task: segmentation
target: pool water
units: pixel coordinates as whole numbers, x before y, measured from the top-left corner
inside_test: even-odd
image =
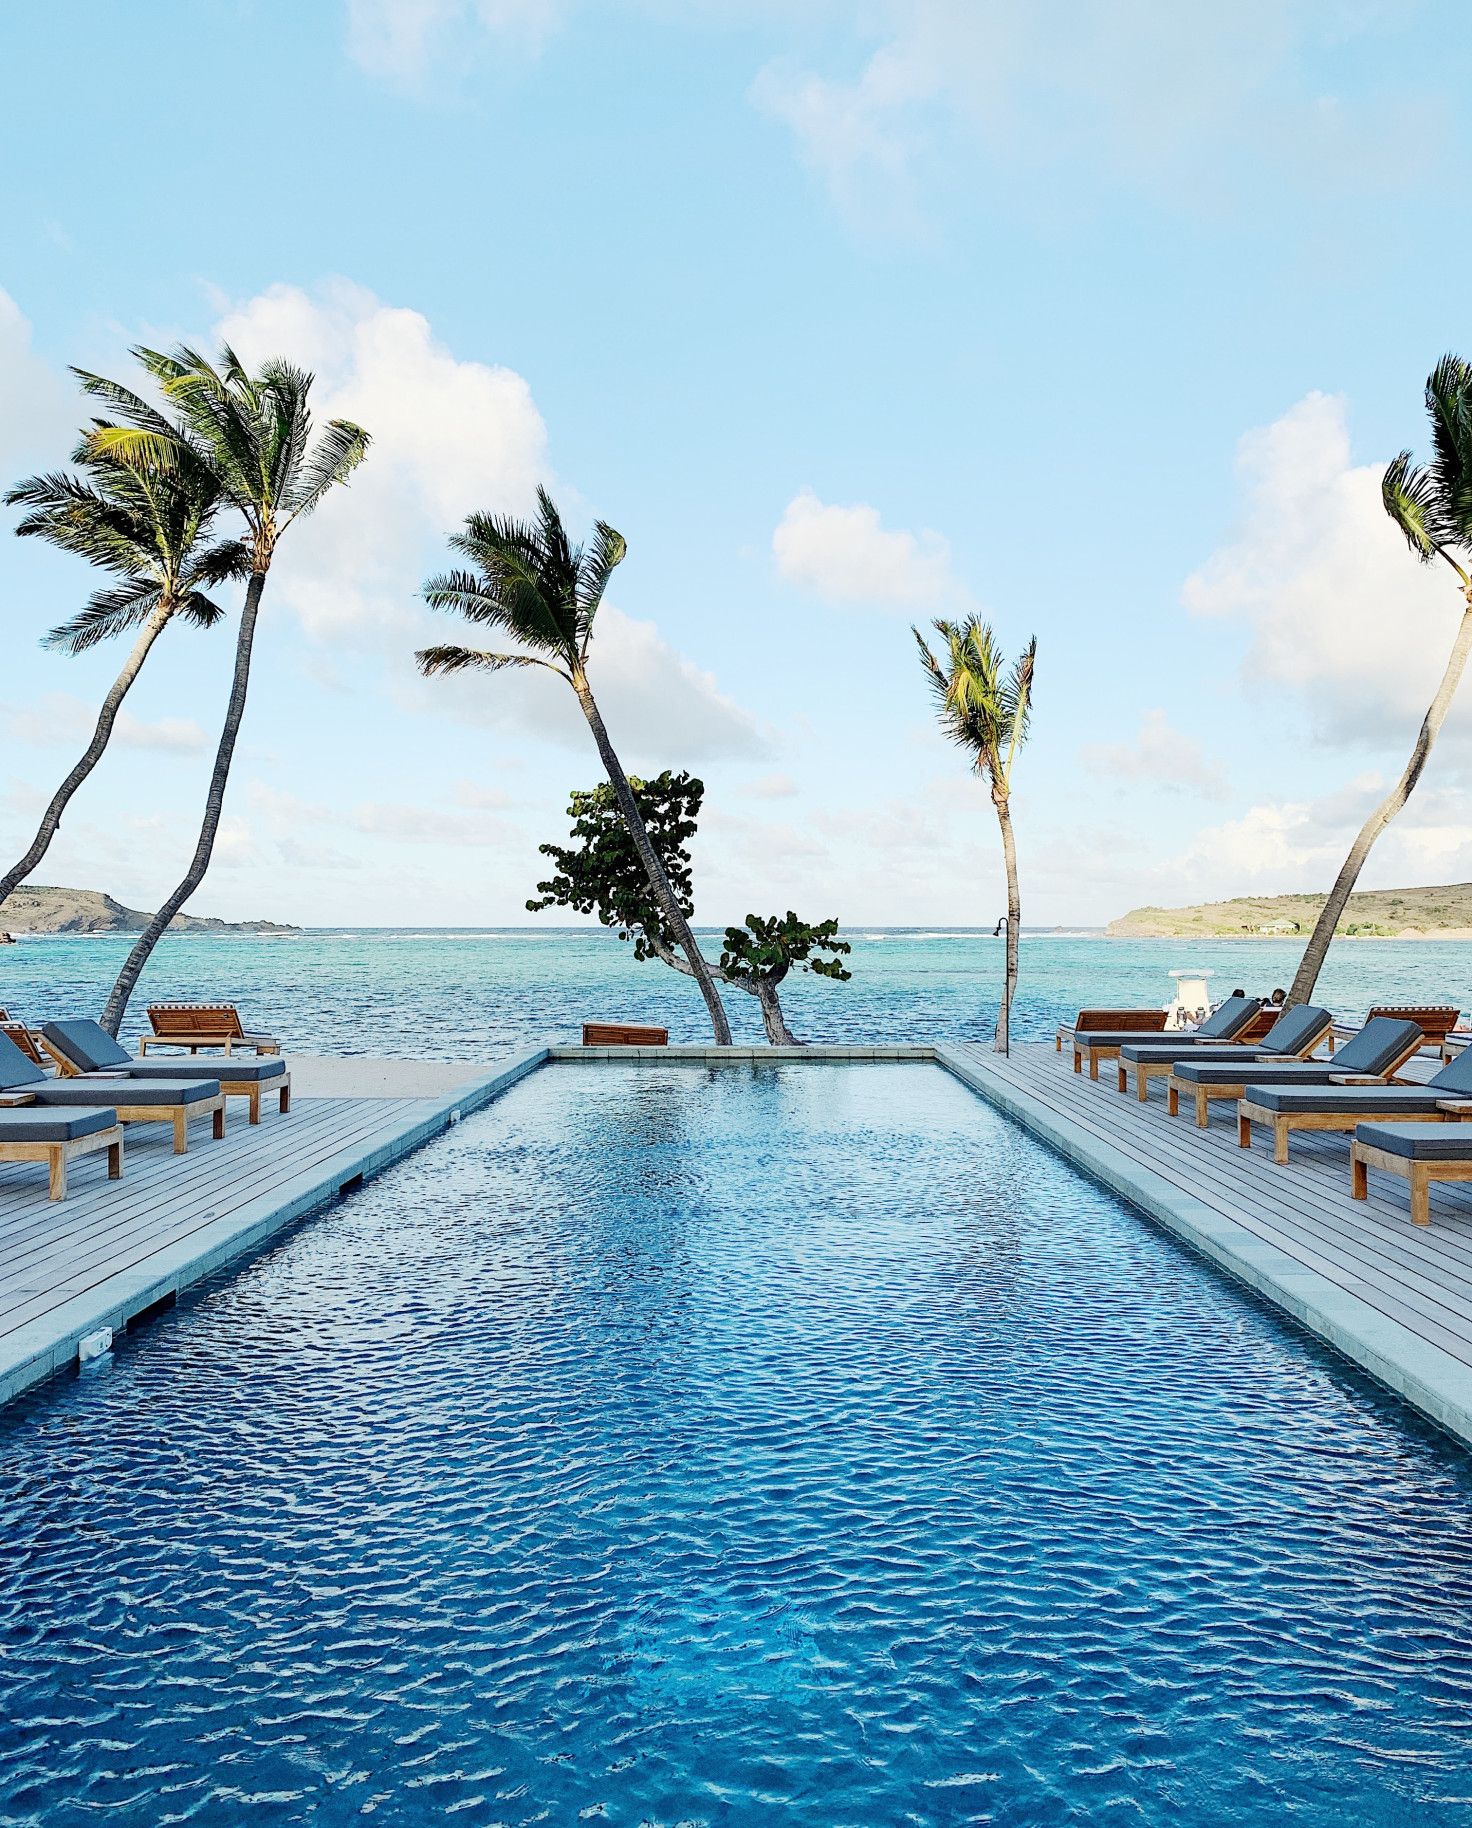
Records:
[[[53,1383],[0,1414],[0,1824],[522,1823],[890,1828],[889,1824],[1472,1823],[1472,1480],[1462,1452],[1018,1131],[936,1067],[782,1068],[550,1067],[235,1274],[217,1279],[74,1380]]]

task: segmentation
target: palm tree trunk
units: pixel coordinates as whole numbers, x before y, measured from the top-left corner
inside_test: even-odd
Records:
[[[1421,776],[1459,684],[1472,646],[1472,586],[1466,592],[1468,602],[1443,677],[1423,722],[1413,752],[1399,781],[1362,827],[1324,905],[1292,983],[1285,1005],[1288,1009],[1308,1001],[1314,991],[1332,939],[1363,866],[1376,839],[1405,804]]]
[[[1004,986],[994,1038],[994,1051],[1008,1056],[1010,1049],[1010,1015],[1019,969],[1020,895],[1014,837],[1010,815],[1009,794],[994,788],[993,796],[1001,831],[1007,880],[1008,902]]]
[[[49,803],[29,850],[0,880],[0,907],[18,885],[29,876],[46,854],[72,797],[94,769],[107,747],[121,704],[135,680],[154,642],[174,612],[173,603],[161,603],[149,616],[127,660],[103,702],[90,743]]]
[[[615,753],[587,680],[580,678],[573,683],[628,829],[660,906],[687,959],[708,1009],[717,1046],[732,1045],[728,1021],[709,967],[680,908],[665,871],[650,842],[629,782]]]
[[[193,859],[183,880],[153,915],[129,955],[117,979],[101,1017],[101,1025],[115,1038],[136,983],[161,935],[204,878],[209,865],[218,828],[237,735],[245,708],[255,627],[266,574],[258,569],[251,574],[241,615],[232,690],[207,795],[205,815]]]

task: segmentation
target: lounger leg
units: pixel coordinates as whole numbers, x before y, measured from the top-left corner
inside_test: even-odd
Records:
[[[1238,1132],[1239,1148],[1251,1148],[1251,1119],[1239,1114],[1238,1121]]]
[[[1281,1117],[1274,1120],[1274,1160],[1277,1165],[1286,1165],[1289,1158],[1289,1129],[1286,1119]]]
[[[1099,1070],[1099,1054],[1092,1048],[1089,1053],[1089,1075],[1092,1081],[1097,1082]]]
[[[187,1124],[187,1110],[181,1106],[175,1113],[173,1119],[174,1143],[174,1153],[183,1154],[187,1152],[188,1145]]]
[[[223,1101],[213,1114],[213,1126],[212,1133],[215,1140],[223,1139],[225,1131],[225,1106]]]
[[[107,1153],[108,1157],[108,1179],[121,1179],[122,1172],[123,1142],[120,1141],[109,1146]]]
[[[281,1114],[288,1114],[290,1110],[291,1098],[290,1087],[288,1083],[282,1087],[279,1097],[279,1107]]]
[[[253,1083],[250,1088],[248,1096],[249,1100],[249,1116],[248,1120],[251,1125],[257,1125],[260,1121],[260,1087],[258,1083]]]
[[[1207,1128],[1209,1119],[1207,1092],[1205,1086],[1197,1087],[1195,1095],[1196,1127],[1203,1129]]]
[[[1367,1163],[1356,1155],[1352,1160],[1352,1197],[1357,1200],[1365,1201],[1368,1197]]]
[[[1424,1164],[1412,1163],[1410,1170],[1410,1207],[1412,1222],[1418,1225],[1429,1225],[1429,1187],[1427,1170]]]
[[[1178,1088],[1172,1080],[1167,1086],[1168,1114],[1173,1116],[1178,1114],[1179,1108],[1179,1101]]]
[[[1117,1066],[1117,1089],[1122,1094],[1126,1093],[1128,1084],[1127,1069],[1121,1061]]]
[[[1137,1101],[1143,1104],[1148,1101],[1148,1075],[1143,1061],[1136,1064]]]
[[[48,1158],[49,1166],[49,1196],[52,1201],[66,1200],[67,1194],[67,1163],[65,1145],[57,1144],[50,1147]]]

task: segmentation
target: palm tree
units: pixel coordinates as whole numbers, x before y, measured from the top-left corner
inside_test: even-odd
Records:
[[[210,472],[187,455],[168,471],[97,451],[96,434],[116,428],[96,420],[71,457],[83,474],[53,473],[30,478],[5,493],[4,503],[27,510],[15,530],[19,536],[34,536],[83,557],[119,581],[95,592],[74,619],[51,630],[43,645],[75,656],[132,628],[141,631],[101,707],[90,743],[49,802],[29,849],[0,879],[0,906],[44,858],[69,803],[104,754],[122,704],[160,633],[177,616],[202,628],[213,627],[225,613],[201,588],[244,576],[249,558],[239,540],[210,541],[208,537],[219,506],[219,488]]]
[[[552,671],[572,688],[587,720],[624,821],[664,917],[699,986],[709,1012],[717,1045],[731,1045],[729,1023],[709,969],[647,832],[627,776],[612,745],[588,681],[587,664],[596,615],[612,572],[625,556],[627,543],[619,533],[600,520],[590,548],[572,547],[555,504],[543,488],[538,487],[539,515],[536,525],[474,512],[450,544],[478,568],[433,577],[422,591],[432,608],[458,611],[470,621],[503,631],[531,652],[491,653],[451,645],[420,650],[415,657],[425,676],[477,668],[493,671],[534,665]]]
[[[1429,565],[1440,556],[1457,575],[1465,606],[1443,675],[1420,729],[1412,754],[1398,782],[1361,828],[1324,905],[1292,983],[1285,1006],[1292,1007],[1311,998],[1336,928],[1375,840],[1405,804],[1421,776],[1459,684],[1472,646],[1472,573],[1452,555],[1452,547],[1472,553],[1472,366],[1448,353],[1427,380],[1424,399],[1431,422],[1434,457],[1427,466],[1414,467],[1411,451],[1402,451],[1388,467],[1382,482],[1382,502],[1418,560]]]
[[[1003,658],[989,626],[973,615],[959,624],[939,619],[932,625],[946,646],[943,661],[936,658],[918,629],[912,628],[935,700],[938,719],[947,737],[971,754],[975,771],[987,780],[1001,830],[1008,889],[1005,981],[994,1038],[995,1052],[1009,1053],[1010,1012],[1017,980],[1021,909],[1014,838],[1010,813],[1011,773],[1016,754],[1028,734],[1037,641],[1034,636],[1005,678]]]
[[[313,376],[277,358],[267,362],[253,378],[228,346],[222,350],[218,369],[187,346],[168,356],[142,347],[132,351],[177,414],[172,420],[123,387],[95,376],[84,376],[85,389],[106,401],[125,425],[95,434],[97,449],[166,471],[196,462],[211,471],[223,501],[246,522],[248,581],[239,627],[232,690],[212,772],[199,839],[185,877],[153,915],[125,962],[106,1004],[101,1024],[115,1036],[138,978],[160,936],[206,875],[218,829],[235,744],[245,707],[254,635],[262,594],[278,541],[295,520],[312,512],[333,485],[344,482],[367,453],[370,434],[349,421],[330,420],[313,447],[308,399]]]

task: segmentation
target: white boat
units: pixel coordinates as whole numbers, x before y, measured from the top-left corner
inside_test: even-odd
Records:
[[[1167,1014],[1166,1028],[1172,1030],[1193,1029],[1205,1021],[1212,1007],[1206,981],[1215,976],[1213,971],[1197,969],[1170,970],[1169,974],[1176,982],[1176,995],[1165,1007]]]

